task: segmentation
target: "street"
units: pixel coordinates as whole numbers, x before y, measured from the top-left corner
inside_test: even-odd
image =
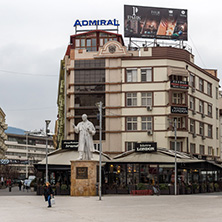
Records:
[[[60,196],[55,196],[55,205],[51,208],[47,208],[47,204],[42,196],[37,196],[34,192],[18,191],[18,187],[13,187],[12,192],[8,192],[8,189],[0,190],[0,208],[1,222],[12,222],[16,221],[20,222],[51,222],[62,221],[69,222],[73,221],[80,222],[135,222],[139,221],[142,222],[164,222],[162,221],[171,222],[217,222],[221,221],[222,215],[222,193],[218,193],[191,195],[169,196],[143,196],[121,195],[107,195],[103,196],[100,202],[97,197],[82,197]]]

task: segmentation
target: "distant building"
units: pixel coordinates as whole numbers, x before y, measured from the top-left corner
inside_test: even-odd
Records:
[[[7,134],[6,136],[5,131],[7,128],[7,124],[5,122],[5,116],[6,116],[2,109],[0,107],[0,158],[4,158],[6,150],[7,150],[7,146],[5,144],[6,138],[7,140]]]
[[[7,148],[6,157],[10,160],[11,164],[8,165],[11,166],[18,171],[20,178],[24,178],[31,174],[33,175],[34,173],[34,169],[33,164],[37,163],[44,159],[46,155],[46,139],[40,131],[40,134],[36,132],[30,133],[32,132],[27,132],[25,135],[25,132],[21,130],[16,130],[19,134],[14,134],[9,132],[14,132],[16,131],[11,129],[11,130],[7,132],[8,139],[7,139],[6,143],[8,150]],[[54,150],[52,138],[48,138],[48,151],[49,153],[53,151]]]

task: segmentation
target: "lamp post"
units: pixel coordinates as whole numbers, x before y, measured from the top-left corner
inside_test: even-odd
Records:
[[[102,107],[103,103],[101,101],[98,103],[97,104],[99,112],[99,125],[100,123],[99,130],[99,138],[100,142],[99,145],[100,143],[99,149],[100,147],[99,152],[99,200],[101,200],[101,196],[102,190],[101,192],[102,180],[102,173],[101,160],[102,144]]]
[[[175,195],[177,195],[177,120],[175,117],[174,123],[175,137],[175,146],[174,144],[175,148],[174,146],[175,150],[175,172],[174,176],[175,176],[174,180],[175,184],[174,183],[175,187]]]
[[[48,127],[51,121],[52,120],[45,120],[46,126],[46,181],[44,182],[48,182],[48,135],[49,131]]]
[[[25,131],[26,137],[26,157],[27,161],[26,168],[26,178],[28,178],[28,135],[29,131]]]

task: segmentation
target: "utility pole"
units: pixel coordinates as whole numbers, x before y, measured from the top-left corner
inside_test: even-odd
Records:
[[[174,121],[174,125],[175,139],[175,143],[174,147],[175,151],[175,175],[174,179],[175,183],[175,195],[177,195],[177,120],[175,117]]]
[[[49,132],[48,127],[51,121],[52,120],[45,120],[46,126],[46,181],[44,182],[48,182],[48,134]]]
[[[99,155],[99,200],[101,200],[101,195],[102,191],[101,193],[102,179],[102,173],[101,160],[102,144],[102,107],[103,103],[100,101],[98,105],[99,111],[99,121],[100,125],[99,130],[99,136],[100,144],[99,148],[100,146]]]

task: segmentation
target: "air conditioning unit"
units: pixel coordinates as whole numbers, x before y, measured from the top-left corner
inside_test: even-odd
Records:
[[[192,91],[191,89],[192,93],[194,93],[196,89],[193,87],[192,86]]]
[[[152,106],[147,106],[147,111],[152,111]]]
[[[202,138],[204,140],[207,138],[203,135]]]
[[[195,109],[194,111],[193,109],[192,114],[195,115],[196,113]]]
[[[205,118],[205,114],[202,113],[201,116],[203,118]]]
[[[152,135],[153,134],[152,130],[148,130],[147,133],[148,135]]]
[[[196,138],[196,133],[193,133],[193,138]]]

